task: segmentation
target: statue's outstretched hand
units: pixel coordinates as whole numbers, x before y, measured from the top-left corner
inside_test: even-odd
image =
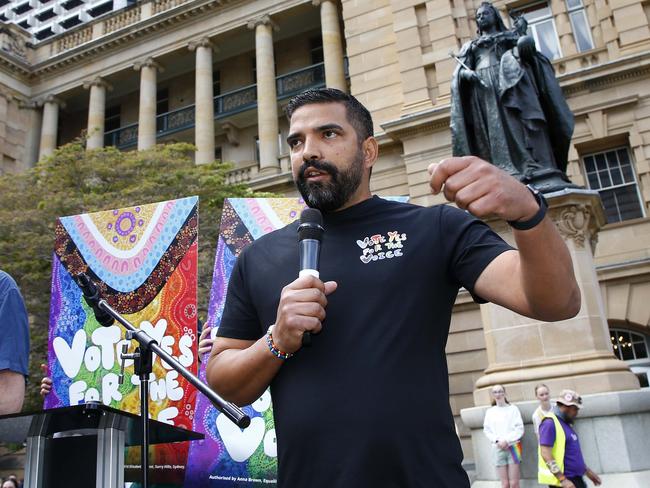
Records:
[[[429,165],[430,185],[433,194],[438,194],[441,190],[448,201],[456,203],[459,208],[467,210],[478,218],[497,217],[508,221],[529,220],[537,213],[539,206],[534,196],[521,182],[495,166],[479,158],[471,156],[449,158]]]

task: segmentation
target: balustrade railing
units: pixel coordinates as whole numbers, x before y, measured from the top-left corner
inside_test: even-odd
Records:
[[[257,85],[250,85],[245,87],[229,92],[214,97],[214,108],[215,118],[221,117],[244,111],[253,108],[257,106]]]
[[[309,88],[325,87],[324,63],[319,63],[276,77],[277,98],[285,99]],[[255,108],[257,104],[257,86],[253,84],[214,97],[214,108],[215,118],[221,118]],[[157,136],[163,136],[186,129],[194,127],[195,123],[195,105],[193,104],[156,116],[156,122]],[[132,124],[105,133],[105,145],[111,145],[123,149],[135,145],[137,141],[138,124]]]
[[[158,115],[157,114],[156,121],[157,135],[164,135],[193,127],[195,124],[195,105],[191,105]]]
[[[123,149],[137,144],[138,126],[137,123],[121,127],[120,128],[105,132],[104,141],[105,146],[114,146]]]
[[[285,74],[281,75],[276,78],[276,86],[278,99],[285,99],[301,92],[309,88],[317,88],[325,86],[325,76],[324,63],[319,63]]]

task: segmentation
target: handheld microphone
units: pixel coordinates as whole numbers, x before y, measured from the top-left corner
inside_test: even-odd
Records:
[[[105,327],[111,326],[115,320],[110,314],[100,308],[99,304],[101,297],[99,289],[95,283],[90,278],[87,274],[82,273],[77,276],[76,281],[84,296],[84,299],[88,305],[92,308],[95,318],[99,324]]]
[[[322,215],[319,210],[312,208],[307,208],[302,211],[300,219],[300,224],[298,228],[298,235],[300,258],[300,268],[299,277],[310,275],[319,278],[320,247],[324,231]],[[302,339],[302,346],[311,346],[311,332],[304,331]]]

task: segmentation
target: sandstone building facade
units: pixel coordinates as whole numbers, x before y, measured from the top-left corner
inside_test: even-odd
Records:
[[[428,205],[443,202],[429,193],[426,166],[451,154],[449,123],[450,81],[456,62],[448,55],[475,35],[474,13],[481,1],[445,0],[149,0],[134,2],[79,0],[0,0],[0,172],[21,172],[85,131],[89,150],[109,144],[125,150],[142,149],[168,141],[188,141],[197,145],[196,163],[205,163],[215,158],[233,162],[232,181],[246,181],[254,188],[293,194],[286,137],[288,126],[281,109],[292,95],[310,87],[329,86],[348,90],[372,111],[381,155],[373,174],[373,192],[386,195],[408,195],[413,203]],[[595,252],[596,272],[612,343],[611,352],[637,372],[642,387],[647,387],[650,368],[650,125],[650,2],[646,0],[499,0],[494,2],[508,23],[510,14],[525,14],[538,47],[552,62],[576,120],[568,173],[573,182],[600,193],[608,222],[600,231]],[[447,345],[452,405],[467,459],[472,460],[471,440],[458,412],[488,401],[476,387],[499,346],[484,330],[481,310],[466,293],[459,294]],[[535,378],[519,378],[509,390],[512,400],[532,400]],[[587,393],[633,388],[613,383],[591,385]],[[560,350],[572,340],[559,333],[546,342]],[[550,376],[549,385],[555,390],[571,386]]]

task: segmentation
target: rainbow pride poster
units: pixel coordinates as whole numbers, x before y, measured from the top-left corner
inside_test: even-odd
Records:
[[[193,430],[205,434],[205,439],[191,443],[185,482],[184,486],[194,488],[235,487],[256,487],[277,484],[277,449],[270,392],[268,390],[252,405],[244,407],[244,411],[251,417],[251,425],[242,431],[211,405],[203,395],[198,395]],[[211,326],[213,337],[220,324],[226,297],[228,283],[237,257],[244,248],[254,240],[267,233],[283,227],[299,218],[301,212],[306,206],[302,198],[278,198],[272,199],[239,198],[225,199],[214,267],[208,315],[206,326]],[[203,358],[199,376],[205,382],[205,366],[207,358]],[[396,197],[389,199],[407,201],[407,197]]]
[[[120,354],[126,333],[118,323],[106,328],[98,324],[72,277],[85,272],[97,284],[108,303],[136,326],[144,330],[182,364],[197,374],[197,270],[198,197],[189,198],[60,218],[57,222],[53,260],[48,348],[48,371],[53,381],[53,390],[46,398],[44,408],[53,408],[95,401],[139,415],[139,380],[133,369],[133,362],[127,359],[123,384],[119,384]],[[155,356],[150,385],[150,418],[191,430],[197,392],[185,379]],[[151,450],[152,480],[173,484],[183,484],[189,444],[155,445]],[[127,479],[137,474],[139,448],[127,449]],[[134,340],[130,345],[129,353],[137,347]]]

